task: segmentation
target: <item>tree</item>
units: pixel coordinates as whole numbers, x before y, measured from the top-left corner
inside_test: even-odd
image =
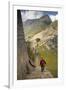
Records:
[[[37,45],[37,47],[40,40],[40,38],[36,38]]]

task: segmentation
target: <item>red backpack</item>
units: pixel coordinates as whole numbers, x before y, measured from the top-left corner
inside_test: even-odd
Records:
[[[41,60],[40,61],[40,65],[43,66],[46,64],[45,60],[43,59]]]

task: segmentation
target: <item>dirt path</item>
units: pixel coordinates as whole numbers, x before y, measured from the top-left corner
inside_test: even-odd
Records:
[[[38,67],[34,69],[36,70],[34,71],[30,74],[27,75],[26,79],[36,79],[40,78],[38,79],[43,78],[53,78],[53,76],[49,70],[48,70],[46,66],[45,69],[42,73],[41,70],[41,69],[42,68]]]

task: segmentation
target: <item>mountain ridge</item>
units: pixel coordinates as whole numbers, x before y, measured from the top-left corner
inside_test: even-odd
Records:
[[[40,22],[41,21],[45,22],[44,21],[50,22],[47,24],[49,24],[53,21],[51,19],[48,15],[44,15],[46,16],[43,16],[37,19],[29,19],[24,22],[24,25],[27,25],[28,23],[28,25],[36,22],[39,21]]]

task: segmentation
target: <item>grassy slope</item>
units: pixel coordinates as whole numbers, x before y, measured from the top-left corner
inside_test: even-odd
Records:
[[[29,26],[29,25],[25,27],[24,25],[24,29],[25,37],[30,37],[30,38],[34,36],[36,34],[46,29],[49,25],[46,24],[42,22],[39,22],[35,23]]]
[[[43,46],[39,47],[39,52],[41,57],[42,56],[46,60],[47,66],[50,71],[53,74],[54,77],[57,77],[57,69],[58,69],[58,59],[57,59],[58,57],[57,57],[57,51],[53,49],[50,49],[50,50],[46,49],[46,47]],[[26,33],[26,35],[28,35],[31,36],[30,38],[39,32],[42,31],[42,28],[39,29],[39,27],[38,27],[38,30],[36,30],[36,31],[34,30],[35,28],[34,27],[29,29],[33,29],[31,30],[32,31],[27,33],[27,32],[25,32]],[[53,27],[56,28],[57,26],[56,24],[53,23],[51,24],[51,27]],[[56,23],[56,22],[55,22]],[[27,29],[28,29],[28,28]],[[28,30],[27,30],[28,31]]]
[[[24,29],[25,37],[30,37],[30,38],[34,36],[36,34],[46,29],[47,28],[54,27],[52,28],[56,30],[57,30],[58,25],[58,21],[57,20],[51,23],[52,24],[47,25],[44,23],[42,23],[40,22],[30,26],[26,26],[26,28],[24,25]],[[51,27],[49,27],[49,26],[50,26]]]
[[[56,50],[50,49],[52,50],[48,50],[44,47],[43,46],[39,47],[39,52],[41,56],[45,59],[47,64],[46,64],[48,68],[55,78],[56,76],[57,78],[57,62],[58,64],[57,59],[57,54]]]

